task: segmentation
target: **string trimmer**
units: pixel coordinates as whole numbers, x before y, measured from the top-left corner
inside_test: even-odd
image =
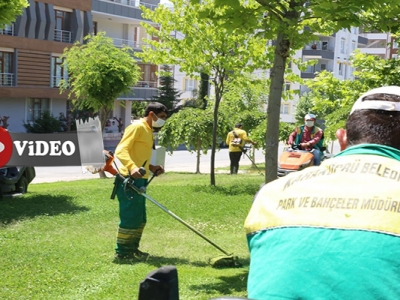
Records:
[[[162,210],[177,220],[195,233],[201,237],[224,254],[209,260],[213,268],[214,267],[240,267],[242,266],[238,259],[238,257],[233,255],[233,253],[229,253],[225,250],[212,241],[207,237],[196,229],[190,225],[181,218],[164,206],[148,195],[146,193],[146,189],[148,185],[156,175],[155,172],[151,178],[145,186],[139,188],[134,185],[134,180],[131,178],[126,178],[119,174],[115,176],[120,176],[120,180],[124,181],[125,188],[129,188],[142,195]]]
[[[252,163],[253,167],[254,165],[258,171],[261,175],[264,175],[258,167],[255,162],[247,153],[247,151],[251,149],[251,147],[249,147],[243,146],[245,147],[241,147],[242,153],[246,155]]]

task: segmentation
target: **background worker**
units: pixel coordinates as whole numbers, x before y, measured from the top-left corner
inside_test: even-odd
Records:
[[[267,184],[258,192],[245,222],[250,255],[250,267],[248,281],[248,298],[260,299],[397,299],[400,294],[400,263],[398,258],[400,254],[400,228],[399,224],[400,194],[400,87],[393,86],[374,89],[362,95],[355,103],[346,124],[346,134],[338,136],[347,145],[346,149],[327,160],[320,166],[311,167]]]
[[[295,144],[300,146],[301,149],[309,151],[314,150],[310,153],[312,153],[314,157],[314,165],[320,165],[321,161],[321,155],[320,142],[323,136],[323,132],[321,128],[315,126],[316,116],[313,114],[308,114],[304,117],[305,125],[298,127],[296,127],[294,131],[289,135],[288,143],[291,147]]]
[[[150,162],[154,146],[153,127],[162,127],[165,123],[167,116],[168,110],[163,104],[156,102],[152,102],[145,109],[144,116],[141,120],[126,127],[124,134],[116,149],[115,155],[121,163],[120,172],[124,177],[130,177],[134,179],[134,185],[139,188],[146,185],[148,176],[150,172],[156,175],[161,175],[164,171],[163,167],[159,165],[151,165]],[[117,189],[116,193],[119,203],[119,211],[120,221],[117,235],[116,252],[115,259],[123,259],[146,258],[149,254],[139,250],[139,245],[146,222],[146,212],[145,197],[129,189],[124,189],[124,182],[116,176],[115,184]],[[144,167],[147,171],[144,175],[140,172],[140,167]]]
[[[239,169],[239,163],[244,147],[246,143],[250,143],[256,145],[257,143],[249,139],[245,130],[242,129],[242,124],[237,122],[233,131],[229,132],[226,138],[226,144],[229,145],[230,170],[230,174],[237,174]]]

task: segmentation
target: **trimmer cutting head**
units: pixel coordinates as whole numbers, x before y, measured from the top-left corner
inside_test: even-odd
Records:
[[[212,267],[217,268],[234,267],[238,267],[236,268],[242,267],[242,265],[239,261],[238,256],[228,255],[229,256],[224,255],[220,255],[220,256],[210,259],[210,263]]]

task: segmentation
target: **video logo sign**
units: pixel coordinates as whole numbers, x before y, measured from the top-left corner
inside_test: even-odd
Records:
[[[13,144],[12,139],[8,131],[1,127],[0,128],[0,167],[2,167],[6,165],[12,156],[13,150]]]
[[[52,167],[57,166],[88,166],[101,167],[104,163],[103,146],[104,148],[101,130],[100,122],[97,117],[96,119],[91,119],[87,122],[76,121],[77,125],[77,132],[35,134],[27,133],[19,133],[9,132],[0,126],[0,167],[9,166],[31,166],[35,167],[48,166]]]
[[[18,133],[10,133],[9,135],[12,140],[11,145],[12,153],[7,162],[4,160],[3,165],[14,166],[77,166],[81,165],[81,161],[79,151],[79,145],[76,131],[75,133],[40,134]]]

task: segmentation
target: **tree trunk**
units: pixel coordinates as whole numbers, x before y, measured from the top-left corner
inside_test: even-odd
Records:
[[[265,159],[265,184],[277,179],[277,168],[278,157],[279,135],[280,110],[282,93],[284,81],[284,75],[286,64],[286,60],[289,54],[290,43],[286,35],[278,31],[274,60],[270,75],[271,80],[270,83],[270,92],[268,101],[267,114],[266,148]]]
[[[99,117],[101,125],[101,131],[102,137],[104,132],[106,122],[111,111],[111,109],[108,109],[104,107],[100,109],[99,113]],[[108,178],[103,170],[99,172],[99,177],[102,178]],[[100,150],[103,151],[103,149]]]
[[[210,178],[210,184],[214,186],[216,185],[215,178],[215,154],[217,142],[217,138],[218,118],[218,111],[223,89],[223,80],[225,79],[220,74],[218,79],[218,74],[215,74],[214,80],[215,92],[214,118],[213,125],[212,139],[211,160],[210,165],[211,163]],[[221,84],[218,84],[218,80],[219,82]]]
[[[273,66],[271,70],[270,93],[268,102],[267,115],[266,149],[265,160],[265,184],[277,179],[277,172],[279,137],[279,132],[280,110],[282,93],[284,81],[284,76],[286,65],[286,61],[290,53],[290,41],[287,35],[282,29],[280,29],[277,34],[276,46],[275,50]],[[288,21],[282,21],[281,28],[286,28],[287,32],[294,30],[293,25],[299,18],[300,14],[296,8],[299,4],[299,0],[291,0],[288,9],[284,14],[283,19]]]
[[[197,154],[196,165],[196,174],[200,174],[200,164],[201,148],[201,142],[199,138],[197,145],[197,149],[196,150]]]

